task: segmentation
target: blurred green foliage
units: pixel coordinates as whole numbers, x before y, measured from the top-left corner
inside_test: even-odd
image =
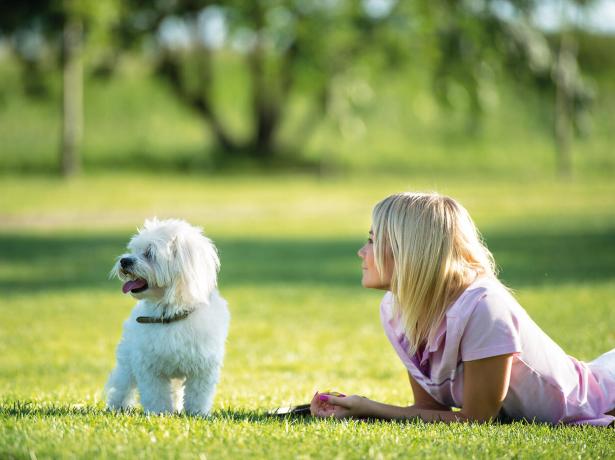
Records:
[[[451,93],[454,110],[442,108],[432,97],[430,74],[417,64],[415,68],[375,75],[361,67],[334,80],[337,89],[329,113],[317,119],[318,126],[310,140],[302,144],[301,163],[293,150],[280,156],[281,166],[318,171],[324,174],[350,170],[391,171],[418,174],[523,176],[528,177],[553,176],[555,168],[554,146],[551,136],[552,116],[540,97],[529,95],[522,89],[498,80],[487,81],[483,86],[484,113],[480,131],[470,136],[466,132],[467,120],[464,109],[469,103],[467,94],[457,85]],[[215,140],[196,115],[184,107],[150,71],[151,67],[141,59],[124,57],[111,80],[88,76],[85,87],[85,133],[83,147],[84,167],[91,171],[126,169],[163,171],[204,172],[228,168],[248,170],[260,167],[253,162],[220,163]],[[58,75],[48,74],[51,100],[32,100],[23,95],[18,68],[6,56],[0,69],[0,152],[0,170],[5,173],[25,171],[44,173],[55,169],[60,121],[56,108],[60,97]],[[575,169],[578,175],[612,175],[615,167],[610,138],[615,107],[615,92],[609,72],[603,71],[594,77],[601,96],[595,101],[591,135],[575,140]],[[249,96],[242,60],[231,54],[218,57],[217,78],[224,82],[216,87],[216,101],[226,124],[236,132],[247,135],[250,129],[245,117]],[[280,132],[281,141],[295,142],[310,100],[298,93],[292,98]]]
[[[5,36],[5,49],[16,53],[2,58],[1,79],[5,80],[4,107],[28,106],[12,94],[22,83],[29,94],[49,95],[59,108],[58,59],[70,20],[82,24],[86,74],[84,161],[87,167],[115,160],[114,151],[125,161],[155,168],[205,169],[232,161],[234,165],[333,170],[361,165],[371,168],[360,151],[377,148],[385,164],[431,169],[458,163],[454,156],[465,157],[468,164],[482,163],[484,157],[503,157],[502,166],[527,145],[511,146],[506,137],[538,146],[531,156],[548,158],[549,139],[554,138],[557,157],[538,162],[556,164],[565,174],[572,170],[571,154],[573,133],[590,135],[589,111],[594,95],[599,95],[594,119],[600,124],[613,99],[607,70],[596,70],[597,86],[577,66],[577,60],[593,71],[599,61],[613,69],[612,59],[606,51],[610,38],[596,37],[564,25],[550,37],[531,24],[530,16],[540,2],[523,0],[495,1],[369,1],[309,2],[284,0],[251,2],[194,0],[105,2],[41,0],[34,2],[10,2],[5,5],[9,14],[0,15],[0,32]],[[38,156],[36,150],[19,153],[31,131],[15,131],[11,125],[25,122],[52,134],[58,128],[59,112],[45,122],[30,110],[0,113],[9,133],[0,138],[9,158],[0,167],[47,170],[53,164],[23,159]],[[95,138],[108,120],[111,112],[101,113],[100,92],[111,98],[104,105],[143,107],[131,115],[143,121],[122,122],[109,129],[116,144]],[[204,131],[205,145],[178,140],[174,155],[166,125],[171,133]],[[122,128],[142,124],[132,142],[133,147],[122,146]],[[603,142],[599,138],[579,147],[594,157],[595,144]],[[419,162],[407,158],[418,145],[422,154]],[[64,118],[63,127],[80,124],[79,115],[72,120]],[[587,160],[575,158],[575,166],[584,171]],[[166,87],[153,82],[149,74],[161,77]],[[64,114],[67,106],[70,85],[64,89]],[[72,102],[72,111],[78,115],[80,97]],[[159,120],[153,132],[148,132],[152,117]],[[598,154],[599,169],[610,161]],[[112,118],[121,119],[125,112],[120,110]],[[18,62],[19,77],[11,79]],[[524,123],[535,128],[515,130]],[[502,149],[491,138],[504,140]],[[99,77],[112,78],[106,86]],[[160,122],[164,116],[178,121]],[[78,136],[68,143],[79,144]]]

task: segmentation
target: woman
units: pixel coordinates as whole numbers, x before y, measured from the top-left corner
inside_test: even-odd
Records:
[[[590,363],[583,363],[569,356],[540,329],[497,279],[492,255],[482,242],[476,227],[465,209],[453,199],[436,194],[402,193],[386,198],[374,207],[372,231],[366,244],[357,252],[363,262],[363,287],[387,290],[381,305],[381,320],[387,336],[407,369],[415,403],[408,407],[399,407],[376,402],[363,397],[329,393],[315,395],[311,405],[312,414],[319,417],[369,417],[385,419],[421,418],[425,421],[486,421],[498,419],[523,419],[554,423],[609,425],[615,420],[615,349]]]

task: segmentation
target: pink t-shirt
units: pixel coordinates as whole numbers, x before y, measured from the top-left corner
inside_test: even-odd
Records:
[[[514,354],[509,388],[502,407],[505,415],[513,419],[524,419],[542,422],[602,425],[609,425],[615,418],[604,413],[615,409],[615,349],[592,363],[581,362],[569,356],[533,322],[526,312],[497,280],[480,278],[469,286],[448,310],[445,319],[425,348],[412,355],[408,353],[408,340],[393,307],[393,294],[387,291],[381,303],[381,320],[387,336],[410,374],[436,401],[447,406],[461,408],[463,404],[463,361],[470,361],[510,353]]]

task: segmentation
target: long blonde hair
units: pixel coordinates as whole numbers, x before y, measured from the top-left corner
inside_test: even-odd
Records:
[[[465,208],[453,199],[436,193],[415,193],[407,192],[392,195],[379,202],[373,210],[374,257],[376,267],[381,276],[392,263],[391,290],[394,296],[395,312],[400,315],[408,337],[410,352],[414,352],[430,339],[443,319],[449,306],[477,276],[496,277],[496,271],[493,256],[484,244],[474,223]]]

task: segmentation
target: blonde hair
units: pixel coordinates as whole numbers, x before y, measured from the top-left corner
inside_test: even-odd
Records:
[[[415,193],[407,192],[392,195],[379,202],[373,210],[374,255],[376,267],[381,277],[392,263],[391,290],[394,296],[395,313],[399,314],[409,340],[409,351],[413,353],[430,339],[445,316],[447,309],[477,276],[497,277],[493,256],[484,244],[474,223],[465,208],[453,199],[436,193]]]

